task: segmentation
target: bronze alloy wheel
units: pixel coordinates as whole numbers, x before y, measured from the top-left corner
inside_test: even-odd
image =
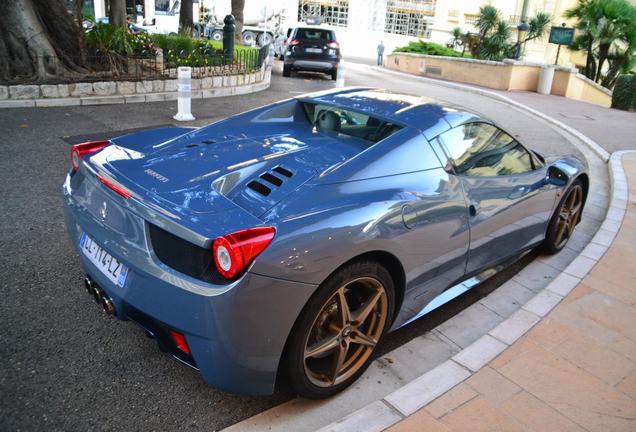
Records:
[[[555,245],[560,249],[565,245],[571,236],[580,217],[583,203],[583,189],[580,184],[575,184],[568,192],[568,194],[563,203],[558,216],[557,228],[555,240]]]
[[[310,382],[319,387],[331,387],[347,380],[363,367],[369,358],[383,333],[389,312],[389,303],[385,286],[376,278],[366,276],[350,280],[338,288],[324,304],[313,323],[305,342],[304,355],[304,371]]]

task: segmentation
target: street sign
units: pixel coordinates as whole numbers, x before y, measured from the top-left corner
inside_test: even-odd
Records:
[[[574,35],[575,28],[556,26],[552,26],[550,31],[549,42],[550,43],[561,45],[571,45]]]

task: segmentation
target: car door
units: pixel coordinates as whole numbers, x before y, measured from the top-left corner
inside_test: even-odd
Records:
[[[555,199],[556,191],[546,182],[546,168],[532,154],[510,135],[493,125],[485,122],[474,122],[458,126],[440,135],[438,139],[446,152],[453,171],[461,180],[469,212],[470,244],[465,273],[471,274],[493,265],[539,243],[543,240]]]

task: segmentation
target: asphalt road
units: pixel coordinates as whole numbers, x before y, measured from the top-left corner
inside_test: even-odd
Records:
[[[291,395],[284,389],[271,396],[261,397],[228,394],[206,385],[196,372],[178,363],[158,350],[155,343],[134,325],[106,316],[83,289],[78,258],[68,241],[63,223],[61,185],[69,164],[69,143],[81,141],[84,137],[109,137],[130,129],[172,124],[177,102],[104,106],[0,110],[0,191],[1,195],[0,256],[2,330],[0,336],[0,431],[25,430],[218,430],[289,399]],[[467,106],[497,120],[512,133],[546,155],[575,150],[551,128],[506,106],[482,97],[374,71],[366,66],[351,65],[347,72],[347,84],[379,86],[438,98]],[[193,101],[194,125],[201,125],[248,109],[302,93],[332,87],[334,83],[321,75],[307,74],[283,79],[277,62],[271,88],[260,93],[236,97]],[[533,257],[527,257],[510,269],[430,315],[390,335],[383,348],[384,353],[425,332],[493,290]]]

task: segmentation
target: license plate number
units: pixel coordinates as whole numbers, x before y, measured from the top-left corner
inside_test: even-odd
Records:
[[[311,53],[322,53],[323,51],[322,49],[318,48],[306,48],[306,52]]]
[[[128,267],[109,254],[84,232],[80,239],[80,248],[82,252],[111,282],[120,287],[124,286],[128,272]]]

